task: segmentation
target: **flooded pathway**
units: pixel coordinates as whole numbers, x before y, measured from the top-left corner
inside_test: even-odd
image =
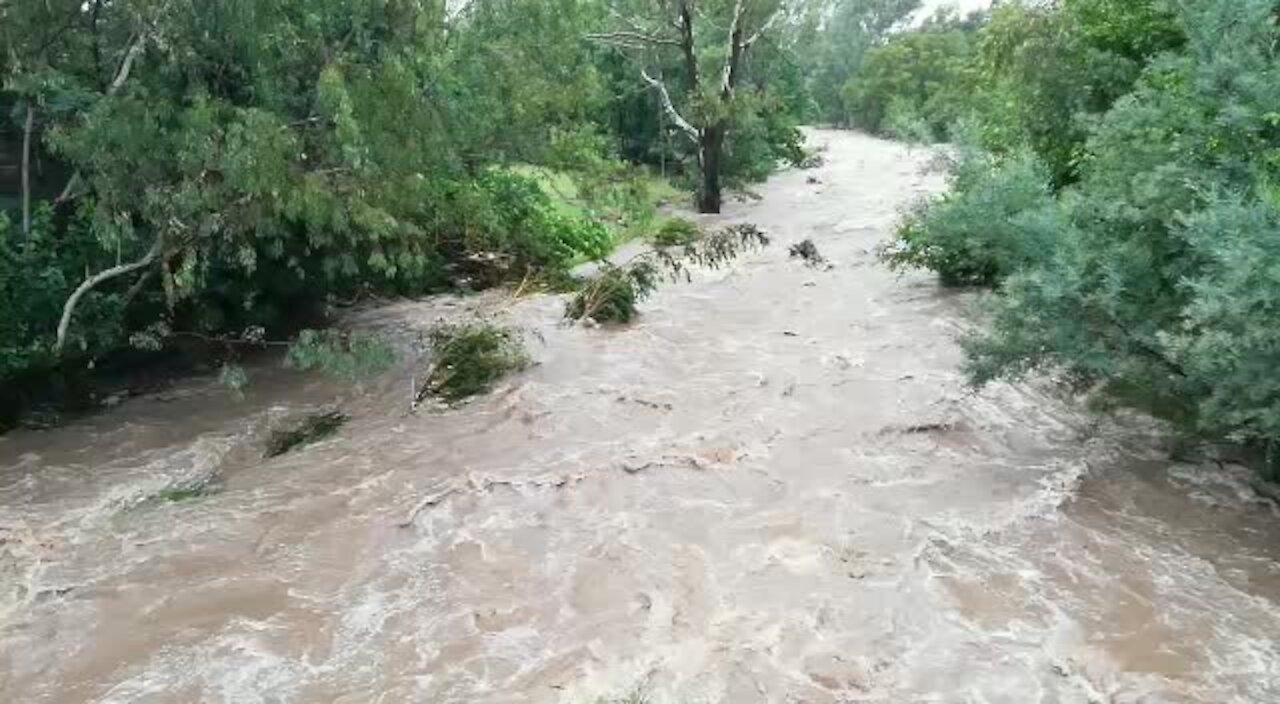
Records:
[[[939,176],[921,174],[928,154],[855,134],[818,131],[810,139],[830,145],[823,168],[779,175],[759,189],[761,200],[732,205],[722,221],[754,221],[775,243],[729,268],[662,289],[629,329],[601,330],[562,326],[560,298],[524,298],[502,314],[529,330],[538,365],[491,395],[453,412],[408,414],[405,384],[394,375],[341,403],[354,420],[330,441],[271,460],[260,460],[264,434],[282,419],[332,402],[338,391],[321,381],[275,372],[260,376],[243,401],[197,383],[55,431],[0,437],[0,700],[26,704],[88,702],[588,703],[626,698],[657,703],[999,702],[1010,703],[1280,702],[1280,514],[1249,490],[1239,469],[1174,464],[1142,423],[1095,422],[1030,386],[999,385],[976,394],[963,388],[955,339],[965,302],[923,275],[898,278],[877,264],[874,253],[903,205],[942,186]],[[439,301],[395,304],[367,314],[369,324],[425,327],[451,305]],[[214,477],[221,491],[187,502],[156,501],[157,493]],[[787,245],[811,237],[834,267],[816,270],[787,257]]]

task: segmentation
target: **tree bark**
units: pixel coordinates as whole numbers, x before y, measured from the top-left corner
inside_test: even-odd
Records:
[[[34,126],[35,109],[33,105],[28,103],[27,108],[22,148],[21,171],[22,209],[24,246],[28,246],[31,235],[31,188],[30,177],[31,155],[31,145]]]
[[[702,183],[699,193],[699,212],[713,214],[721,212],[722,191],[720,178],[723,148],[726,129],[722,123],[703,128],[701,135],[702,169]]]

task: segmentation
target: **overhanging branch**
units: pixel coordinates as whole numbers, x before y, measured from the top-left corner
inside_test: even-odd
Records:
[[[60,356],[63,350],[68,330],[76,307],[83,296],[95,287],[111,279],[128,274],[148,266],[154,261],[161,251],[161,238],[158,236],[150,251],[142,258],[133,262],[116,266],[89,277],[83,282],[77,288],[66,301],[58,327],[54,350],[55,355]]]

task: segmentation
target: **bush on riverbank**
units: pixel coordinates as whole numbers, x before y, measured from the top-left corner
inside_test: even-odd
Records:
[[[1193,436],[1254,446],[1274,469],[1280,441],[1280,386],[1270,373],[1280,365],[1280,276],[1280,198],[1275,184],[1280,182],[1280,63],[1273,50],[1280,37],[1270,0],[1194,0],[1174,6],[1071,0],[1054,9],[1004,9],[984,32],[988,50],[999,40],[1010,57],[1050,39],[1067,43],[1080,61],[1045,65],[1032,75],[1017,61],[992,68],[990,90],[1006,96],[1013,75],[1030,79],[1016,95],[1036,94],[1058,105],[1092,105],[1091,118],[1079,111],[1068,128],[1044,133],[1042,127],[985,114],[981,140],[993,153],[978,160],[962,159],[953,168],[951,192],[907,216],[888,252],[891,264],[932,268],[948,283],[996,284],[988,303],[990,325],[965,339],[969,376],[975,384],[1041,370],[1157,414]],[[1126,67],[1108,81],[1088,83],[1070,72],[1111,70],[1105,67]],[[1070,30],[1065,36],[1043,34],[1045,22]],[[1029,102],[1020,108],[1038,111],[1041,103]]]
[[[1032,155],[1026,152],[1001,160],[977,150],[967,149],[951,165],[948,192],[914,207],[898,224],[894,238],[880,249],[880,257],[893,269],[925,268],[936,272],[945,286],[992,286],[1044,255],[1054,239],[1054,205],[1046,171]]]

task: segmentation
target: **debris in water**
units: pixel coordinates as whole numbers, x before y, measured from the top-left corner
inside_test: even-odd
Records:
[[[797,165],[801,169],[811,169],[818,168],[825,165],[825,159],[821,152],[825,151],[825,147],[819,147],[818,149],[806,154]]]
[[[789,251],[791,258],[799,258],[803,260],[807,266],[816,268],[821,267],[830,268],[829,262],[821,255],[812,239],[806,239],[790,246]]]
[[[673,405],[669,403],[656,402],[634,397],[630,397],[622,395],[617,398],[618,402],[624,403],[628,402],[654,410],[667,411],[673,411]]]
[[[950,423],[927,423],[909,426],[901,431],[906,434],[916,434],[936,432],[945,432],[954,429],[954,424]]]
[[[308,417],[293,427],[286,429],[273,431],[268,439],[264,457],[270,458],[285,454],[295,449],[318,442],[331,436],[348,421],[349,417],[339,411],[326,411]]]

